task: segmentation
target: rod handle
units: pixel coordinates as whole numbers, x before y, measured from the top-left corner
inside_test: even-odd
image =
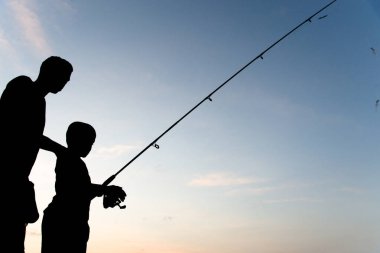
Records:
[[[113,175],[111,176],[101,185],[106,186],[108,185],[115,179],[116,175]]]

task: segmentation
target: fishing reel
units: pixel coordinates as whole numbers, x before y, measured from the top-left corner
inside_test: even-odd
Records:
[[[122,188],[118,186],[112,186],[107,186],[105,192],[103,196],[103,207],[105,208],[109,208],[109,207],[113,208],[116,206],[117,206],[121,209],[125,209],[126,207],[125,205],[121,205],[121,203],[125,200],[126,194]]]

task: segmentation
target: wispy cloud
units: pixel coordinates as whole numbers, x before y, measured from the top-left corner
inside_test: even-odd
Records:
[[[95,154],[99,156],[105,156],[109,157],[111,156],[113,157],[123,155],[132,151],[134,151],[140,148],[140,146],[138,145],[113,145],[115,146],[107,147],[101,147],[95,150]]]
[[[4,33],[4,32],[1,28],[0,26],[0,48],[5,50],[6,51],[14,51],[14,49]]]
[[[355,194],[359,194],[364,192],[364,189],[356,187],[342,187],[338,189],[338,191],[343,192]]]
[[[226,192],[226,195],[229,196],[235,196],[250,195],[254,195],[256,196],[261,195],[278,190],[280,188],[278,187],[265,186],[263,187],[254,187],[244,188],[232,189]]]
[[[229,173],[225,173],[221,172],[222,173],[213,173],[201,176],[190,181],[188,185],[195,186],[205,186],[209,187],[226,186],[230,186],[243,185],[255,183],[264,181],[263,180],[263,179],[247,177],[241,177],[233,175]]]
[[[16,50],[12,44],[10,39],[7,36],[1,26],[0,29],[0,57],[3,59],[0,63],[0,72],[1,74],[1,70],[5,69],[5,65],[9,65],[12,64],[12,66],[16,68],[20,68],[20,65],[14,63],[18,60],[17,56],[18,51]]]
[[[243,177],[234,175],[230,173],[219,172],[217,173],[212,173],[197,177],[189,182],[189,186],[206,187],[224,187],[224,194],[228,197],[233,197],[260,196],[260,201],[265,204],[298,203],[319,203],[325,200],[322,198],[307,196],[308,188],[314,188],[325,184],[325,181],[317,182],[288,182],[277,184],[272,179],[268,179],[251,177]],[[305,192],[306,196],[300,196],[299,195],[300,191]],[[349,189],[341,189],[348,191]],[[263,199],[262,196],[266,196]]]
[[[60,10],[70,11],[71,12],[75,11],[75,10],[72,5],[71,2],[73,1],[65,0],[59,0],[58,2],[57,0],[58,7],[59,5]]]
[[[33,47],[39,54],[48,55],[52,52],[46,38],[45,33],[40,20],[35,9],[35,6],[32,6],[33,1],[21,0],[9,0],[9,5],[26,39]]]
[[[258,186],[256,185],[249,185],[242,187],[236,187],[228,190],[226,193],[227,196],[257,196],[275,192],[276,193],[282,193],[292,191],[298,191],[302,189],[303,190],[310,188],[315,187],[321,184],[321,183],[294,182],[290,182],[281,184],[276,184],[271,181],[271,184],[262,185],[262,184]],[[270,180],[268,180],[263,180],[260,182],[266,182]],[[289,198],[284,201],[289,201],[290,199]],[[294,198],[291,199],[295,200]]]
[[[324,201],[321,199],[312,198],[306,197],[302,197],[300,198],[295,198],[277,199],[263,200],[263,203],[272,204],[290,203],[301,203],[299,202],[308,203],[319,203]]]
[[[163,219],[163,221],[169,222],[173,221],[174,217],[173,219],[173,216],[164,216]]]

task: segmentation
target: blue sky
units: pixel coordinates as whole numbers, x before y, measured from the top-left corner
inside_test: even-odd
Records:
[[[374,0],[338,0],[326,10],[273,48],[265,55],[242,72],[185,119],[159,141],[160,149],[150,148],[112,182],[127,190],[126,209],[103,209],[101,199],[94,200],[91,207],[89,253],[110,252],[118,253],[133,252],[198,253],[209,252],[232,253],[302,253],[307,252],[374,253],[380,250],[378,239],[380,235],[379,137],[380,109],[375,107],[375,101],[380,98],[379,68],[380,64],[380,3]],[[213,1],[209,0],[116,1],[24,0],[5,0],[0,3],[0,87],[2,91],[8,81],[19,75],[27,75],[35,80],[41,62],[50,55],[58,55],[70,61],[74,67],[71,81],[60,94],[47,96],[47,118],[45,134],[64,145],[67,125],[78,120],[92,124],[97,132],[97,139],[90,155],[85,158],[93,182],[101,183],[123,166],[185,113],[234,73],[287,32],[330,1],[260,0]],[[41,151],[30,178],[35,184],[40,214],[54,195],[54,155]],[[26,249],[28,253],[38,253],[40,245],[40,221],[28,226]]]

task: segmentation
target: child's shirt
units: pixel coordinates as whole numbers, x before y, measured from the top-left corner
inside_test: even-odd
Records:
[[[58,156],[55,169],[56,177],[55,189],[56,193],[48,207],[49,211],[53,211],[55,214],[62,215],[62,218],[67,218],[73,221],[80,221],[87,222],[89,218],[89,214],[91,201],[96,195],[96,191],[99,190],[99,185],[92,184],[87,167],[83,160],[69,151]]]

